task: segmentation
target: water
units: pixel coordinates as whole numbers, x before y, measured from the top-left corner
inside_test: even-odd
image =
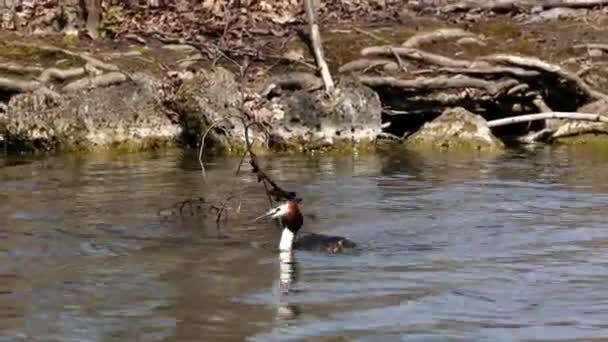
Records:
[[[210,161],[207,165],[207,182],[203,182],[195,153],[170,152],[117,156],[53,157],[16,163],[14,158],[0,160],[0,211],[0,341],[154,341],[334,339],[376,341],[461,341],[558,341],[608,338],[608,223],[608,153],[589,148],[561,147],[521,151],[493,157],[422,155],[397,151],[365,157],[277,157],[263,160],[271,176],[304,199],[302,209],[306,214],[304,231],[347,236],[360,244],[360,250],[347,256],[297,252],[290,263],[281,263],[276,249],[280,231],[270,223],[251,223],[252,219],[269,208],[255,176],[245,171],[237,184],[231,176],[238,161],[231,159]],[[212,218],[159,219],[158,211],[176,201],[200,195],[217,201],[234,189],[241,200],[241,213],[231,212],[229,225],[216,230]]]

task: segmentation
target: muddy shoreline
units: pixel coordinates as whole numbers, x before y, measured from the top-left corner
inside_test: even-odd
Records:
[[[339,90],[334,97],[324,93],[316,71],[314,58],[301,34],[259,35],[254,40],[262,47],[257,56],[246,49],[234,49],[232,54],[217,50],[211,57],[208,50],[187,40],[174,42],[131,34],[93,41],[86,37],[61,34],[34,35],[5,30],[0,33],[0,136],[9,151],[63,151],[109,149],[143,150],[172,146],[198,147],[204,135],[207,151],[238,153],[244,149],[247,135],[257,151],[348,151],[372,148],[379,139],[415,147],[422,141],[425,148],[482,150],[489,147],[501,149],[505,143],[557,143],[603,141],[608,130],[603,115],[608,115],[608,49],[604,49],[608,30],[608,15],[604,9],[541,9],[503,13],[462,9],[430,15],[427,7],[410,4],[400,11],[398,20],[342,22],[323,26],[324,51]],[[495,127],[493,121],[517,115],[558,112],[596,114],[582,121],[559,116]]]

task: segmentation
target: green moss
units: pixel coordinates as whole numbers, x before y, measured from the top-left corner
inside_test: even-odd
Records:
[[[590,133],[588,134],[582,134],[574,136],[560,138],[555,141],[556,144],[569,145],[586,145],[593,148],[608,150],[608,134],[594,134]]]
[[[0,42],[0,56],[11,58],[25,58],[35,56],[40,54],[41,52],[40,48],[35,45],[31,44],[23,44],[7,41],[3,42]]]

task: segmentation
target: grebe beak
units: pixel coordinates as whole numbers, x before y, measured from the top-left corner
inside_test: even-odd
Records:
[[[271,217],[277,213],[280,209],[280,207],[276,207],[269,210],[269,211],[262,215],[254,219],[254,223],[255,222],[268,217]]]

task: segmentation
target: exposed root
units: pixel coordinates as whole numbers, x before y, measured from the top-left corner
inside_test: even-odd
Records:
[[[323,85],[323,81],[313,74],[301,72],[294,72],[273,77],[270,82],[261,93],[262,96],[266,97],[271,94],[280,93],[284,89],[292,89],[315,90],[321,88]]]
[[[128,79],[126,75],[122,73],[118,72],[111,72],[103,75],[87,78],[80,79],[69,83],[62,88],[62,90],[67,92],[93,88],[98,87],[102,87],[120,83],[124,82]]]
[[[588,96],[593,99],[608,99],[608,95],[593,89],[588,85],[577,75],[566,71],[564,69],[557,65],[545,62],[539,59],[531,57],[525,57],[503,54],[497,54],[495,55],[486,56],[481,58],[483,60],[509,64],[524,68],[535,69],[554,74],[558,76],[574,83]]]
[[[366,47],[360,52],[364,56],[376,55],[387,56],[393,56],[395,53],[401,57],[416,61],[445,67],[460,68],[467,68],[472,65],[472,61],[454,59],[440,55],[426,52],[416,49],[403,47],[383,46]]]
[[[41,86],[41,83],[37,81],[31,81],[12,79],[8,78],[0,77],[0,90],[8,92],[20,93],[29,92],[33,91],[37,89]]]
[[[587,44],[582,44],[574,45],[573,48],[578,49],[595,49],[604,51],[608,51],[608,44],[602,44],[591,43]]]
[[[514,124],[524,122],[549,119],[563,119],[578,120],[608,123],[608,117],[602,115],[587,113],[565,112],[549,112],[545,113],[530,114],[506,118],[488,121],[487,123],[490,128]]]
[[[77,77],[81,76],[85,74],[85,68],[81,68],[65,69],[65,70],[54,68],[50,68],[43,71],[38,78],[39,82],[46,83],[54,79],[60,80],[62,81],[70,78]]]
[[[338,72],[343,73],[353,72],[362,70],[364,72],[377,68],[381,68],[393,70],[397,70],[398,66],[395,62],[385,59],[359,59],[347,63],[339,67]]]
[[[457,88],[476,88],[484,90],[492,96],[505,91],[519,82],[510,78],[499,82],[494,82],[460,75],[452,77],[419,78],[410,80],[397,79],[393,77],[382,77],[362,76],[358,79],[364,84],[372,87],[385,86],[416,90],[431,90]]]
[[[531,78],[541,76],[540,72],[532,70],[528,70],[521,68],[511,67],[490,66],[486,67],[457,68],[441,68],[437,71],[442,72],[457,74],[465,74],[481,76],[509,75],[514,77],[521,78]]]
[[[457,3],[444,6],[440,11],[448,13],[451,12],[457,12],[468,11],[477,9],[491,11],[507,12],[517,10],[523,7],[531,7],[530,2],[523,0],[467,0]]]
[[[23,66],[18,64],[12,63],[0,63],[0,71],[7,72],[15,74],[23,75],[28,74],[34,74],[42,72],[44,70],[42,67],[32,66]]]
[[[608,5],[608,0],[544,0],[541,5],[543,9],[560,8],[589,8],[601,6]]]
[[[463,38],[468,37],[476,37],[476,35],[458,28],[444,28],[429,32],[425,32],[417,34],[411,37],[402,44],[403,47],[412,48],[416,48],[424,44],[429,44],[441,42]]]

